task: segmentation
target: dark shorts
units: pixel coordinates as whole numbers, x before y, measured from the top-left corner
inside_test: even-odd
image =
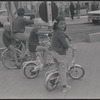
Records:
[[[30,52],[36,52],[36,49],[37,45],[28,45],[28,48]]]

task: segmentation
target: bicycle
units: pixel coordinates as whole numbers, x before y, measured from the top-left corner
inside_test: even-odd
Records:
[[[17,69],[17,66],[15,66],[15,62],[13,54],[11,50],[5,47],[4,51],[2,52],[1,59],[3,65],[8,69]],[[12,39],[12,42],[16,50],[16,53],[19,64],[20,62],[20,67],[24,61],[29,61],[31,58],[31,56],[28,50],[27,51],[27,52],[23,58],[22,59],[20,55],[22,54],[22,50],[24,43],[23,42],[18,40],[19,39]]]
[[[37,60],[35,61],[28,61],[23,63],[23,68],[24,74],[28,79],[32,79],[36,78],[39,74],[39,72],[40,72],[43,65],[39,57],[38,51],[36,55],[37,55]],[[51,49],[51,42],[49,41],[51,41],[48,35],[49,34],[45,34],[48,40],[46,41],[42,41],[44,42],[40,41],[40,45],[46,46],[50,51]],[[50,63],[48,62],[47,64],[49,65],[45,68],[49,68],[48,67],[53,65],[54,63],[54,62],[52,59]],[[41,55],[45,54],[44,53],[43,51]]]
[[[75,50],[76,48],[74,44],[73,45],[73,41],[72,43],[74,48],[73,50],[72,48],[72,56],[73,58],[71,64],[72,62],[72,65],[68,67],[68,71],[66,71],[66,75],[70,77],[75,80],[79,80],[80,79],[84,76],[85,72],[85,71],[81,65],[77,64],[75,64]],[[51,91],[55,89],[57,86],[59,82],[60,84],[60,77],[58,69],[54,69],[56,70],[53,70],[46,72],[45,76],[46,78],[44,85],[46,89],[46,90]],[[58,64],[59,64],[56,58],[54,58],[55,60],[54,61]]]
[[[32,57],[31,57],[31,55],[28,49],[26,50],[25,56],[23,57],[19,56],[24,52],[22,52],[23,46],[25,44],[23,43],[24,41],[20,41],[21,40],[15,39],[15,38],[12,38],[12,42],[15,48],[16,48],[16,54],[17,54],[17,57],[20,64],[20,67],[24,61],[30,61]],[[15,61],[14,60],[13,54],[12,51],[5,47],[4,51],[2,52],[1,59],[3,65],[8,69],[16,69],[17,68],[17,66],[15,66]],[[33,27],[34,25],[32,26]],[[43,44],[41,43],[41,44]],[[40,29],[40,28],[39,28]],[[41,41],[40,41],[41,42]]]

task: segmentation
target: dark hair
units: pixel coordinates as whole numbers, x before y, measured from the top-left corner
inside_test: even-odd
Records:
[[[59,21],[64,20],[65,22],[65,18],[63,16],[59,16],[56,18],[56,22],[54,22],[53,26],[53,30],[57,30],[57,26],[59,22]],[[66,30],[66,26],[65,29],[63,30]]]
[[[23,16],[25,12],[24,9],[25,8],[21,8],[17,9],[17,15],[19,16]]]

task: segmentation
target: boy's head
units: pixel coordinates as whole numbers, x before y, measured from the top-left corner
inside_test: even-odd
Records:
[[[4,25],[4,29],[8,31],[12,30],[11,29],[11,23],[10,22],[6,22]]]
[[[18,8],[17,11],[17,15],[20,16],[24,16],[25,11],[24,8]]]

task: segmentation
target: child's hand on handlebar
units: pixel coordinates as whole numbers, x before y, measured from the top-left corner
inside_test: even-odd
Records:
[[[76,50],[76,47],[74,47],[70,45],[69,47],[74,50]]]

